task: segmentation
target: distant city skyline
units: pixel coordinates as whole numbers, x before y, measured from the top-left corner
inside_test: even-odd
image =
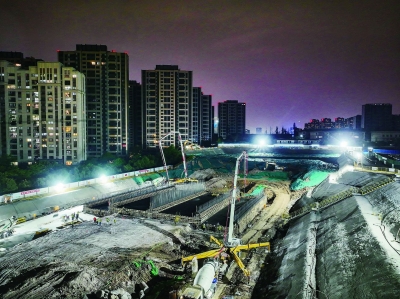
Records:
[[[160,1],[119,1],[52,1],[44,0],[37,2],[3,2],[0,14],[0,26],[7,29],[0,32],[0,51],[21,51],[26,56],[31,56],[49,61],[57,61],[57,50],[73,49],[76,44],[103,44],[119,52],[127,52],[129,56],[130,80],[141,81],[141,70],[153,69],[155,65],[164,64],[178,65],[180,69],[193,71],[193,86],[201,87],[205,94],[211,94],[215,108],[220,101],[235,100],[246,103],[246,128],[254,134],[257,127],[267,130],[271,127],[291,127],[295,121],[299,128],[311,119],[350,117],[361,114],[363,103],[392,103],[394,114],[400,114],[400,55],[398,45],[400,33],[399,2],[390,0],[353,3],[344,0],[331,3],[316,1],[290,1],[284,4],[267,1],[253,1],[248,3],[228,1],[218,1],[186,2],[170,1],[168,5]]]

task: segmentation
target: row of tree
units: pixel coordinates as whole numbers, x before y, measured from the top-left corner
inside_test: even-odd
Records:
[[[144,169],[162,166],[163,164],[159,151],[144,151],[140,149],[136,149],[127,157],[117,157],[108,153],[99,158],[86,160],[76,165],[67,166],[54,161],[39,161],[29,165],[15,165],[15,158],[8,156],[4,156],[0,157],[0,173],[3,173],[0,177],[0,194],[4,194],[38,188],[56,185],[58,183],[63,183],[74,182],[98,177],[102,175],[110,175]],[[175,165],[183,161],[180,150],[176,149],[172,146],[164,149],[164,154],[168,165]]]

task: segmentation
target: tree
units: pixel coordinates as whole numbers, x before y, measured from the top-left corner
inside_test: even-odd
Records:
[[[6,177],[1,176],[0,179],[0,189],[2,194],[13,192],[19,189],[18,188],[18,187],[14,179],[13,179]]]
[[[3,155],[1,156],[0,157],[0,171],[3,172],[8,170],[9,169],[17,167],[11,164],[17,161],[16,158],[10,155]]]
[[[31,188],[32,186],[32,182],[28,180],[25,179],[21,181],[18,185],[18,189],[21,190],[26,190]]]
[[[48,186],[47,178],[45,177],[40,177],[38,178],[37,178],[34,184],[35,186],[39,188],[46,187]]]
[[[163,150],[167,164],[171,164],[174,165],[179,163],[182,162],[182,154],[180,149],[177,149],[172,145]]]
[[[133,171],[133,167],[129,164],[127,164],[123,166],[123,169],[125,172],[129,172]]]
[[[111,153],[107,152],[103,154],[99,159],[100,162],[102,163],[111,162],[117,159],[117,156]]]
[[[113,165],[114,167],[119,169],[119,171],[121,170],[122,166],[123,166],[127,163],[126,162],[123,158],[117,158],[117,159],[113,161]]]

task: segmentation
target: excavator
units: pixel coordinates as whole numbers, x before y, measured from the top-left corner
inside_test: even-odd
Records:
[[[198,180],[194,179],[188,177],[187,170],[186,161],[184,152],[184,148],[180,132],[178,131],[171,131],[166,135],[159,140],[159,146],[163,162],[164,168],[166,172],[167,180],[168,183],[170,183],[170,177],[169,179],[168,169],[165,158],[164,151],[163,153],[162,141],[169,136],[172,135],[178,134],[178,138],[180,145],[184,170],[184,178],[177,179],[173,181],[176,184],[198,182]]]
[[[234,179],[234,183],[231,200],[230,201],[230,208],[229,219],[228,234],[224,241],[219,240],[213,236],[210,236],[210,240],[218,245],[219,249],[214,249],[201,253],[186,257],[183,257],[181,261],[183,265],[194,260],[205,259],[207,258],[213,261],[221,259],[225,259],[225,257],[229,257],[233,261],[234,261],[248,278],[250,277],[250,273],[242,261],[239,256],[240,251],[245,250],[247,251],[254,248],[266,247],[270,253],[270,243],[268,242],[261,243],[243,244],[239,238],[234,238],[233,233],[234,222],[235,204],[237,197],[237,182],[239,171],[240,163],[243,158],[247,161],[247,154],[244,150],[243,153],[237,158]],[[200,270],[197,275],[201,275],[202,279],[198,279],[202,280],[206,279],[205,274]],[[210,261],[205,264],[209,269]],[[246,163],[244,163],[245,167],[246,169]],[[213,275],[207,274],[211,276]]]

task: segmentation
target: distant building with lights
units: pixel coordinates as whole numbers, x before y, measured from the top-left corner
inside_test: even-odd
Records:
[[[192,71],[188,71],[180,70],[177,65],[157,65],[154,70],[142,70],[142,125],[143,129],[142,134],[142,143],[144,148],[157,148],[159,140],[172,131],[179,132],[183,140],[188,140],[193,141],[193,85]],[[178,139],[176,134],[172,134],[163,140],[163,146],[178,145]],[[199,133],[198,127],[199,120],[197,120],[197,137]],[[201,109],[198,105],[196,109]]]
[[[322,118],[321,120],[315,119],[311,119],[309,123],[305,123],[304,129],[306,130],[310,130],[341,129],[361,129],[361,115],[356,115],[358,116],[351,117],[346,119],[342,117],[336,117],[333,123],[330,118]]]
[[[345,127],[349,129],[357,129],[355,130],[361,129],[361,119],[362,119],[361,115],[357,115],[346,119],[345,122]]]
[[[35,161],[44,160],[62,161],[66,166],[86,160],[86,116],[85,76],[73,68],[64,66],[57,62],[37,62],[37,66],[29,66],[29,68],[22,68],[7,61],[0,61],[0,155],[10,155],[16,158],[18,163],[26,163],[30,164]]]
[[[262,134],[262,128],[261,127],[257,127],[256,130],[256,134]]]
[[[232,139],[241,138],[245,134],[246,118],[246,103],[241,103],[235,100],[229,100],[222,102],[218,103],[218,117],[219,121],[218,134],[220,138],[225,139]]]
[[[114,51],[108,51],[106,45],[93,45],[77,44],[75,51],[58,51],[58,60],[66,66],[70,66],[83,73],[86,77],[86,91],[87,137],[88,157],[99,157],[107,152],[117,155],[124,155],[128,153],[128,92],[129,70],[129,59],[127,53],[122,53]]]
[[[310,122],[306,123],[304,127],[305,130],[316,129],[320,129],[320,121],[317,119],[311,119]]]
[[[337,117],[334,122],[333,125],[335,129],[342,129],[346,128],[346,123],[344,118],[342,117]]]

